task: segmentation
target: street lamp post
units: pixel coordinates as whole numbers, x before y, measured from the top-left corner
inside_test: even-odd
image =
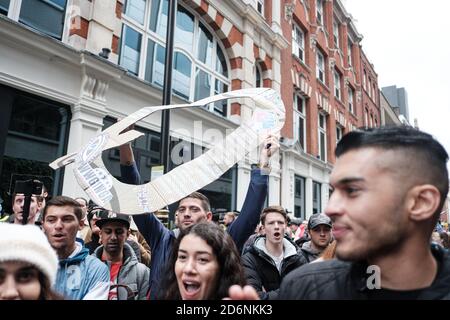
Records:
[[[164,72],[163,97],[162,105],[171,105],[172,81],[173,51],[174,45],[175,22],[176,16],[177,0],[169,0],[168,13],[168,17],[166,39],[165,65]],[[163,110],[161,118],[161,140],[160,159],[161,163],[164,167],[164,173],[168,173],[169,169],[170,139],[170,110]]]

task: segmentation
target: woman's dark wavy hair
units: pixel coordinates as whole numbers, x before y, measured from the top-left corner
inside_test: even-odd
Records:
[[[160,299],[173,300],[180,300],[181,298],[175,273],[175,264],[177,260],[179,247],[183,238],[189,234],[197,236],[204,240],[212,249],[213,253],[217,259],[219,267],[215,288],[211,292],[213,294],[205,299],[210,300],[218,300],[228,296],[228,290],[231,285],[237,284],[242,286],[246,284],[244,273],[239,253],[233,240],[230,235],[219,226],[210,222],[200,222],[182,230],[178,238],[175,242],[167,267],[167,271],[162,283],[160,295]]]

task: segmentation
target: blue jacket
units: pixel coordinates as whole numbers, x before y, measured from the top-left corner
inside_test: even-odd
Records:
[[[165,265],[169,259],[175,238],[175,234],[164,226],[152,213],[132,216],[139,230],[151,248],[152,256],[150,267],[151,271],[150,278],[150,299],[155,299],[159,293],[159,285],[162,277],[165,271]],[[268,175],[261,175],[261,169],[254,169],[251,173],[251,179],[245,200],[240,214],[236,220],[229,226],[227,230],[235,242],[240,253],[245,242],[253,233],[256,227],[259,222],[261,213],[267,193]],[[122,178],[125,183],[139,184],[139,174],[135,165],[131,166],[121,166],[121,170]]]
[[[108,267],[98,259],[89,255],[89,250],[76,241],[78,253],[74,256],[59,261],[56,281],[53,289],[58,293],[64,296],[65,299],[74,300],[108,300],[110,276]]]

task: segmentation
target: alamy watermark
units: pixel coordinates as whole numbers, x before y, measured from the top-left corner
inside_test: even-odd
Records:
[[[377,289],[381,289],[381,270],[379,266],[375,265],[370,265],[369,267],[368,265],[366,272],[369,276],[368,276],[366,281],[366,285],[369,290]]]

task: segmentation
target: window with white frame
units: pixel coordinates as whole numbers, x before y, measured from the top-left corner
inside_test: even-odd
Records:
[[[343,129],[340,125],[336,124],[336,144],[340,141],[343,135]]]
[[[294,116],[295,126],[294,139],[298,140],[303,150],[306,151],[306,100],[304,96],[297,92],[294,92]]]
[[[64,26],[67,0],[0,0],[0,14],[6,15],[11,19],[19,22],[59,40],[61,40]]]
[[[262,15],[264,15],[264,0],[257,0],[256,7],[257,11]]]
[[[323,25],[324,17],[324,1],[322,0],[316,0],[316,14],[317,22],[321,25]]]
[[[176,16],[176,26],[174,38],[174,45],[172,89],[174,94],[188,101],[193,101],[228,91],[230,86],[227,60],[220,42],[209,27],[192,11],[178,4]],[[132,73],[158,87],[162,88],[164,75],[165,61],[165,42],[167,26],[168,0],[127,0],[123,8],[124,12],[122,16],[123,26],[119,57],[119,64],[127,69]],[[211,111],[227,117],[228,103],[226,100],[213,103],[204,107]]]
[[[368,94],[371,99],[372,96],[372,81],[370,77],[368,79]]]
[[[350,39],[348,39],[347,48],[348,62],[348,66],[352,66],[352,47],[353,45]]]
[[[366,82],[367,74],[365,69],[363,72],[363,86],[364,90],[367,90],[366,86]]]
[[[372,94],[373,92],[373,97],[372,97],[374,102],[376,103],[377,101],[376,102],[377,96],[376,92],[377,93],[375,82],[374,80],[373,82],[373,87]]]
[[[364,123],[365,127],[368,127],[369,125],[368,115],[368,111],[369,110],[365,109],[364,114]]]
[[[354,114],[354,90],[350,87],[348,87],[348,105],[350,113]]]
[[[317,80],[318,78],[321,82],[325,84],[325,60],[324,56],[321,51],[317,48],[316,61],[316,72]]]
[[[326,120],[326,115],[319,113],[318,120],[318,133],[319,153],[319,159],[323,161],[327,161],[327,151],[326,153],[327,146],[326,125],[327,127]]]
[[[339,41],[339,25],[337,21],[334,21],[333,24],[333,37],[335,45],[335,48],[340,48]]]
[[[336,98],[340,100],[341,98],[341,76],[337,70],[335,68],[334,73],[334,94]]]
[[[295,24],[293,24],[292,37],[292,53],[300,59],[300,60],[304,62],[305,60],[305,55],[304,57],[305,51],[305,40],[304,33],[300,27],[299,27]]]

